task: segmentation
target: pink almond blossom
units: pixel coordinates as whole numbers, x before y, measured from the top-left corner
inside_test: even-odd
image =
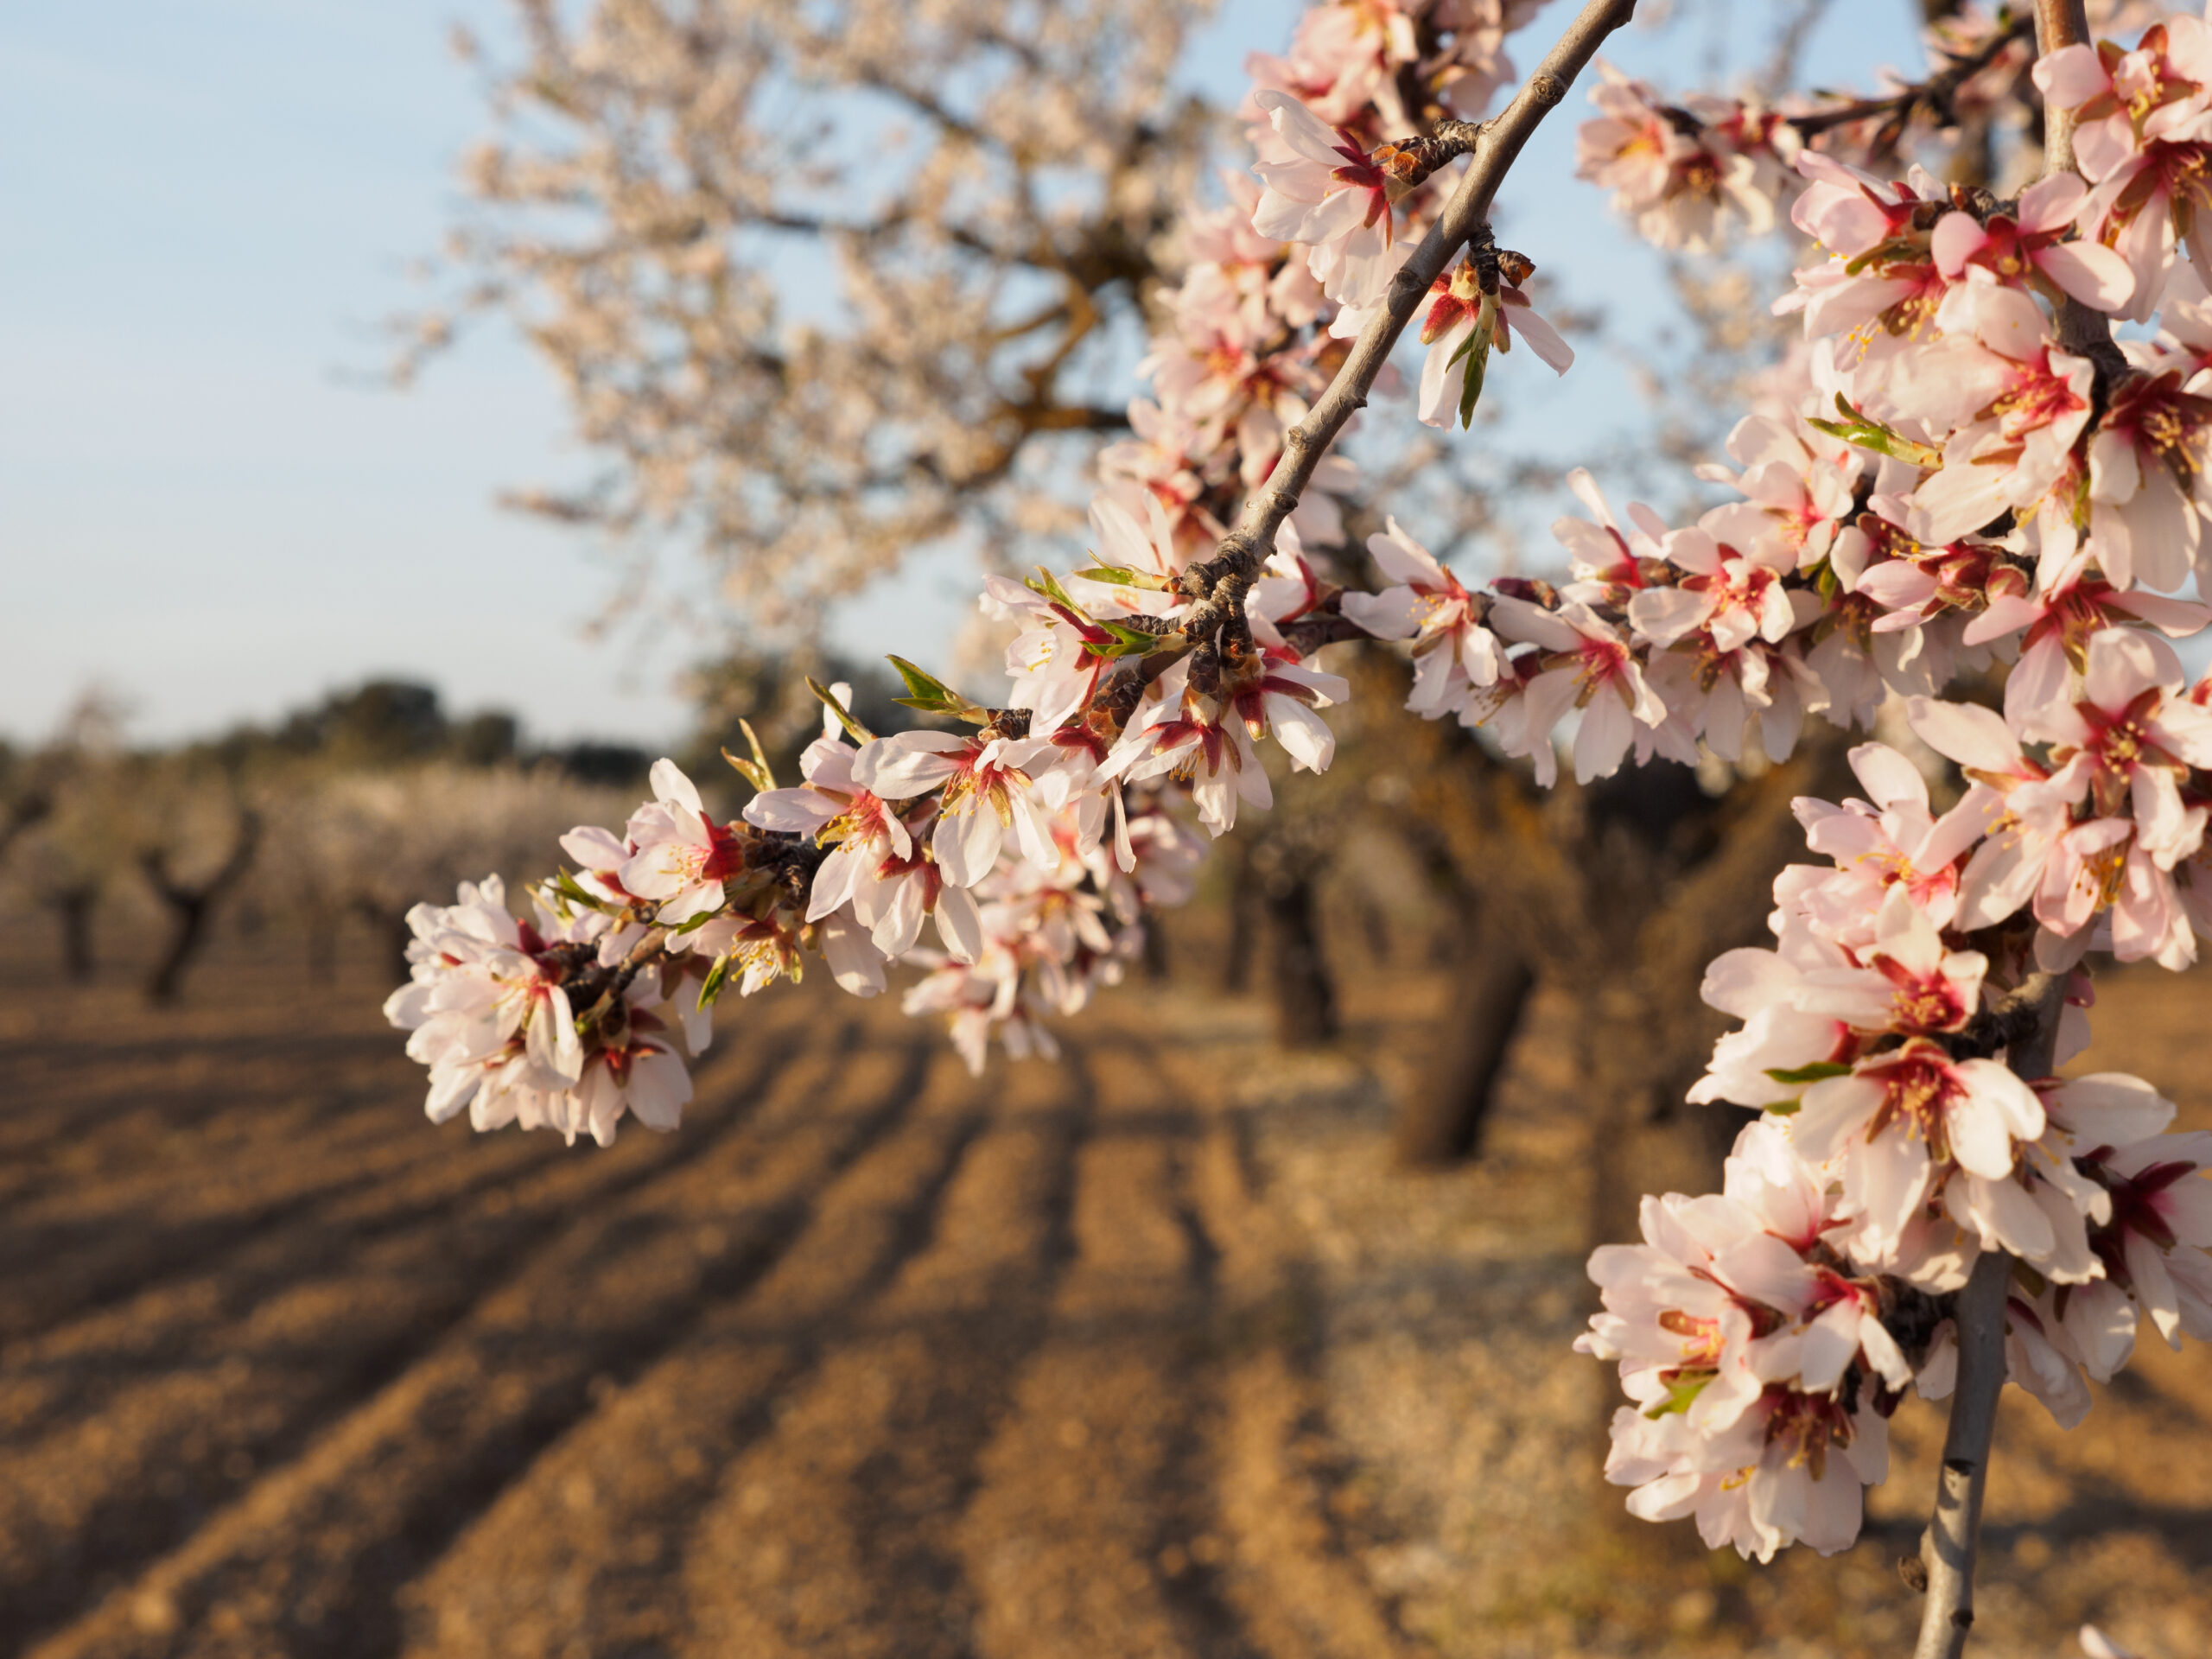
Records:
[[[1282,154],[1257,162],[1253,168],[1265,185],[1251,221],[1259,233],[1279,240],[1312,245],[1309,264],[1329,298],[1357,304],[1370,298],[1380,289],[1393,237],[1389,177],[1351,133],[1321,121],[1299,99],[1283,92],[1266,89],[1255,96],[1281,141]]]

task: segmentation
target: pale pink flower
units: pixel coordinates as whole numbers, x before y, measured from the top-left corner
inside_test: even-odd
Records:
[[[620,1120],[626,1113],[655,1132],[668,1133],[680,1127],[682,1109],[693,1095],[693,1083],[688,1067],[667,1035],[663,1021],[647,1007],[632,1007],[620,1041],[596,1045],[573,1092],[580,1122],[568,1128],[572,1144],[577,1126],[586,1129],[601,1147],[613,1143]]]
[[[1629,595],[1660,576],[1661,545],[1669,529],[1647,505],[1632,501],[1626,511],[1633,530],[1622,530],[1588,469],[1577,467],[1567,474],[1566,482],[1593,517],[1588,520],[1564,515],[1551,524],[1552,535],[1567,552],[1575,582],[1561,591],[1565,597],[1595,607],[1626,604]]]
[[[1049,1058],[1058,1055],[1057,1044],[1020,1007],[1020,968],[1009,947],[992,938],[973,964],[945,963],[909,989],[902,1000],[901,1011],[911,1017],[935,1014],[946,1015],[952,1041],[973,1075],[984,1070],[989,1040],[995,1032],[1001,1036],[1010,1054],[1018,1058],[1039,1050]],[[918,958],[927,961],[927,952],[917,952]]]
[[[599,965],[605,940],[617,931],[608,916],[587,910],[563,916],[539,897],[536,921],[518,919],[506,912],[504,885],[494,876],[480,884],[462,884],[456,906],[418,906],[410,913],[411,979],[385,1005],[388,1020],[411,1033],[407,1052],[432,1070],[427,1115],[442,1123],[466,1107],[479,1131],[509,1125],[556,1129],[572,1144],[581,1132],[609,1145],[626,1111],[658,1131],[675,1128],[692,1088],[683,1053],[703,1051],[710,1033],[706,1017],[668,1009],[668,988],[685,982],[685,975],[666,966],[634,974],[625,988],[618,1008],[581,1033],[567,984],[576,970]]]
[[[1941,467],[1913,493],[1904,527],[1923,545],[1941,547],[1976,532],[2006,512],[2031,510],[2058,484],[2090,416],[2095,372],[2088,359],[2057,350],[2041,309],[2025,292],[1978,281],[1954,288],[1942,309],[1945,338],[1899,359],[1887,385],[1896,408],[1945,437]]]
[[[1329,122],[1355,122],[1371,105],[1382,104],[1396,125],[1404,123],[1393,84],[1395,68],[1419,57],[1414,10],[1387,0],[1366,0],[1365,3],[1320,5],[1307,10],[1300,18],[1287,62],[1255,54],[1248,61],[1248,73],[1264,86],[1277,86],[1311,103]]]
[[[1483,295],[1472,268],[1465,261],[1434,283],[1419,338],[1429,349],[1423,367],[1417,406],[1417,416],[1425,425],[1449,427],[1461,407],[1466,377],[1485,363],[1487,352],[1510,353],[1516,328],[1538,358],[1562,376],[1573,362],[1573,350],[1535,309],[1521,288],[1503,284],[1496,296]]]
[[[671,926],[718,911],[724,900],[723,884],[745,868],[743,847],[728,826],[716,824],[704,810],[696,788],[672,760],[664,758],[654,764],[650,776],[656,799],[632,816],[627,827],[629,855],[616,874],[625,891],[658,906],[656,920]]]
[[[1889,888],[1878,912],[1872,944],[1860,952],[1866,965],[1814,969],[1806,972],[1796,993],[1797,1004],[1806,1011],[1841,1020],[1864,1033],[1928,1036],[1961,1030],[1976,1010],[1988,961],[1979,952],[1946,950],[1936,926],[1916,901],[1909,886],[1901,880]]]
[[[1777,315],[1802,311],[1808,340],[1837,336],[1833,361],[1845,389],[1862,405],[1879,387],[1883,377],[1898,357],[1936,337],[1936,315],[1951,284],[1936,265],[1925,233],[1908,230],[1848,260],[1839,254],[1822,264],[1796,270],[1794,289],[1774,303]],[[1915,169],[1916,194],[1940,194],[1932,180],[1921,193]]]
[[[1933,927],[1949,925],[1955,915],[1961,878],[1957,862],[1973,849],[1997,815],[1996,792],[1984,786],[1969,793],[1940,818],[1931,811],[1925,780],[1909,760],[1887,746],[1872,742],[1854,747],[1848,759],[1870,799],[1834,805],[1806,797],[1793,804],[1813,850],[1834,860],[1838,870],[1807,889],[1806,900],[1812,913],[1849,948],[1859,950],[1872,943],[1884,906],[1893,893],[1901,892]],[[1897,925],[1911,925],[1900,914]]]
[[[494,875],[480,883],[461,883],[455,906],[416,905],[409,913],[410,982],[387,998],[384,1010],[389,1022],[410,1032],[408,1055],[430,1068],[431,1084],[425,1110],[434,1122],[442,1122],[467,1106],[475,1127],[485,1130],[514,1120],[519,1090],[561,1092],[578,1080],[584,1052],[563,982],[564,969],[532,924],[518,921],[506,910],[504,884]],[[587,925],[603,929],[606,918],[593,916]]]
[[[1101,478],[1127,511],[1138,511],[1147,499],[1160,506],[1171,528],[1168,543],[1178,569],[1203,546],[1217,543],[1226,531],[1204,507],[1205,481],[1196,468],[1205,463],[1213,446],[1187,412],[1171,413],[1154,399],[1140,397],[1128,402],[1127,414],[1133,436],[1103,448],[1096,461]]]
[[[749,997],[788,976],[796,982],[804,971],[803,924],[794,925],[787,912],[772,909],[760,918],[726,912],[714,916],[687,938],[696,956],[734,963],[740,995]]]
[[[894,960],[913,950],[925,917],[932,918],[944,948],[953,961],[965,964],[976,962],[982,947],[982,927],[976,900],[967,888],[946,884],[929,847],[916,842],[906,854],[887,855],[853,896],[853,911],[878,951]]]
[[[1577,176],[1613,191],[1614,209],[1632,216],[1642,236],[1658,246],[1704,253],[1725,245],[1735,219],[1749,235],[1761,234],[1772,226],[1776,200],[1788,181],[1779,148],[1794,146],[1794,131],[1770,114],[1730,100],[1691,95],[1669,106],[1648,84],[1629,79],[1603,61],[1590,99],[1602,113],[1577,129]]]
[[[1005,668],[1012,684],[1007,706],[1030,710],[1034,728],[1043,733],[1054,730],[1084,706],[1095,690],[1100,675],[1114,659],[1115,643],[1111,635],[1078,611],[1037,594],[1007,577],[988,573],[979,607],[995,620],[1015,623],[1021,630],[1007,644]]]
[[[1712,531],[1704,524],[1669,532],[1662,546],[1665,561],[1687,574],[1670,586],[1649,586],[1629,600],[1628,617],[1640,640],[1663,648],[1701,630],[1721,653],[1738,651],[1756,639],[1777,644],[1790,632],[1796,620],[1792,601],[1780,578],[1796,566],[1796,550],[1784,542],[1771,541],[1746,553],[1717,541]],[[1708,513],[1707,519],[1724,524],[1725,519]]]
[[[2133,378],[2117,386],[2088,445],[2090,531],[2094,551],[2107,577],[2120,588],[2139,583],[2167,592],[2188,580],[2194,562],[2201,571],[2208,565],[2202,518],[2212,511],[2212,468],[2205,466],[2207,446],[2212,446],[2212,400],[2183,391],[2177,371]]]
[[[2069,803],[2079,791],[2071,775],[2055,782],[2042,765],[2025,755],[2005,721],[1987,709],[1916,697],[1907,703],[1911,730],[1933,749],[1959,763],[1974,783],[1997,794],[2003,804],[1982,826],[1982,840],[1959,874],[1951,925],[1967,931],[1996,925],[2031,901],[2044,881],[2046,864],[2060,854],[2059,842],[2073,825]]]
[[[1348,591],[1338,600],[1341,613],[1376,639],[1410,641],[1416,677],[1405,707],[1431,719],[1462,708],[1469,689],[1492,685],[1498,678],[1503,649],[1483,622],[1484,606],[1391,518],[1384,532],[1369,537],[1367,549],[1391,585],[1376,595]]]
[[[2109,1380],[2132,1357],[2141,1314],[2148,1313],[2159,1333],[2177,1350],[2183,1336],[2212,1337],[2212,1262],[2204,1247],[2212,1243],[2212,1185],[2201,1178],[2212,1154],[2212,1135],[2152,1134],[2121,1146],[2077,1128],[2072,1140],[2081,1148],[2082,1164],[2106,1201],[2105,1211],[2089,1232],[2103,1272],[2101,1279],[2069,1287],[2062,1319],[2068,1346],[2094,1380]],[[2133,1078],[2111,1074],[2079,1082],[2106,1090],[2139,1091],[2170,1119],[2172,1108]],[[2078,1116],[2066,1094],[2078,1084],[2050,1096],[2054,1115]]]
[[[2013,1169],[2015,1141],[2033,1141],[2044,1132],[2044,1109],[2032,1090],[2005,1065],[1991,1059],[1954,1060],[1935,1042],[1915,1037],[1902,1046],[1859,1061],[1851,1073],[1816,1082],[1806,1090],[1800,1111],[1787,1121],[1789,1136],[1800,1156],[1840,1179],[1844,1211],[1861,1220],[1868,1249],[1891,1251],[1954,1166],[1993,1181],[2005,1179]]]
[[[1809,182],[1792,208],[1792,223],[1831,254],[1850,260],[1893,238],[1910,226],[1923,200],[1909,183],[1878,179],[1822,152],[1802,149],[1794,158],[1795,168]]]
[[[1501,597],[1493,604],[1492,624],[1503,638],[1535,644],[1541,651],[1534,676],[1519,687],[1529,741],[1548,743],[1548,734],[1572,708],[1583,714],[1574,741],[1574,770],[1579,783],[1612,774],[1630,748],[1637,725],[1656,726],[1666,718],[1666,709],[1650,690],[1626,638],[1587,607],[1570,602],[1555,613],[1519,598]]]
[[[1881,1478],[1887,1457],[1879,1414],[1866,1408],[1873,1376],[1895,1389],[1910,1381],[1910,1367],[1880,1320],[1877,1287],[1840,1269],[1825,1237],[1836,1224],[1821,1180],[1800,1164],[1778,1131],[1765,1122],[1747,1128],[1729,1160],[1725,1194],[1644,1201],[1642,1246],[1601,1248],[1589,1263],[1605,1305],[1576,1348],[1619,1364],[1623,1389],[1637,1404],[1616,1415],[1607,1478],[1635,1487],[1629,1511],[1653,1521],[1694,1514],[1708,1545],[1729,1542],[1763,1559],[1798,1540],[1826,1553],[1847,1546],[1858,1531],[1861,1483]]]
[[[1049,869],[1059,861],[1043,812],[1031,795],[1027,764],[1051,749],[1050,739],[1020,740],[915,730],[874,741],[861,748],[852,766],[855,781],[884,798],[902,801],[935,791],[938,797],[938,815],[931,842],[931,853],[945,882],[967,888],[982,880],[997,862],[1007,828],[1015,830],[1024,856]]]
[[[1225,669],[1220,695],[1255,741],[1272,734],[1289,758],[1294,770],[1325,772],[1334,757],[1334,736],[1315,709],[1348,700],[1351,690],[1344,677],[1306,667],[1288,650],[1263,646],[1242,674]]]
[[[1272,734],[1297,769],[1323,772],[1333,759],[1335,738],[1314,709],[1347,699],[1350,689],[1343,677],[1305,667],[1286,649],[1265,646],[1243,664],[1224,666],[1217,694],[1201,695],[1188,690],[1186,658],[1163,677],[1099,770],[1099,777],[1135,782],[1165,774],[1188,779],[1205,824],[1217,836],[1233,824],[1238,798],[1265,808],[1273,798],[1252,743]]]
[[[744,808],[745,821],[762,829],[807,836],[834,849],[816,871],[805,920],[817,922],[851,900],[887,859],[906,859],[913,849],[906,825],[889,804],[859,782],[853,772],[857,752],[842,740],[842,728],[825,710],[827,730],[802,753],[803,786],[761,791]]]
[[[1807,1073],[1856,1059],[1861,1043],[1848,1021],[1831,1014],[1809,1012],[1800,1001],[1807,972],[1851,965],[1842,949],[1802,929],[1793,931],[1780,951],[1747,947],[1725,952],[1707,967],[1700,994],[1706,1004],[1744,1021],[1742,1028],[1719,1039],[1707,1071],[1687,1096],[1694,1104],[1725,1101],[1751,1108],[1770,1108],[1796,1098],[1813,1078]]]
[[[2114,628],[2094,635],[2088,642],[2081,696],[2070,704],[2059,702],[2035,709],[2023,722],[2022,736],[2053,744],[2052,760],[2061,766],[2078,753],[2088,764],[2071,775],[2098,818],[2131,813],[2139,842],[2165,869],[2196,849],[2204,833],[2205,808],[2184,804],[2179,785],[2191,768],[2212,767],[2212,713],[2183,696],[2183,673],[2171,648],[2135,630]]]
[[[2035,592],[1993,597],[1985,611],[1967,624],[1963,637],[1968,645],[1981,645],[2019,634],[2018,657],[2005,681],[2006,718],[2023,721],[2042,706],[2071,701],[2075,677],[2085,658],[2089,639],[2101,632],[2133,622],[2146,623],[2171,638],[2187,637],[2212,623],[2212,607],[2137,589],[2121,590],[2075,566]]]
[[[1280,157],[1263,157],[1252,169],[1266,184],[1252,219],[1259,233],[1282,241],[1313,245],[1310,265],[1329,298],[1357,303],[1372,297],[1387,274],[1383,266],[1393,238],[1388,176],[1349,132],[1323,122],[1294,96],[1268,89],[1255,94],[1256,105],[1266,111],[1283,147]]]
[[[1745,505],[1737,507],[1727,518],[1732,534],[1721,537],[1747,549],[1769,563],[1777,547],[1789,553],[1789,568],[1809,570],[1827,558],[1858,511],[1857,488],[1866,468],[1866,452],[1802,424],[1756,414],[1745,417],[1730,434],[1726,450],[1744,470],[1737,474],[1717,464],[1702,464],[1694,470],[1702,480],[1729,484],[1741,493],[1760,517],[1753,519]],[[1742,533],[1746,523],[1757,524],[1756,531]]]
[[[2212,225],[2203,215],[2212,206],[2212,181],[2206,177],[2205,115],[2212,73],[2212,36],[2199,18],[2177,14],[2147,29],[2135,51],[2075,45],[2050,54],[2035,65],[2033,78],[2050,106],[2076,111],[2075,159],[2095,188],[2080,213],[2088,233],[2116,248],[2134,272],[2133,300],[2117,314],[2140,321],[2154,310],[2177,238],[2186,245],[2201,276],[2212,274]]]
[[[1993,213],[1985,225],[1962,211],[1948,212],[1936,226],[1930,242],[1937,267],[1947,278],[1958,281],[1971,269],[1986,272],[1999,282],[2019,287],[2038,273],[2063,293],[2099,310],[2116,313],[2131,297],[2135,278],[2126,260],[2097,242],[2066,240],[2087,200],[2088,186],[2071,173],[2050,175],[2029,186],[2020,194],[2018,217]]]

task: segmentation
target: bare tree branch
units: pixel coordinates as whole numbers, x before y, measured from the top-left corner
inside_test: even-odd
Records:
[[[1960,1659],[1974,1620],[1973,1593],[1981,1510],[1999,1397],[2006,1379],[2005,1311],[2014,1262],[2008,1252],[1985,1249],[1957,1302],[1954,1315],[1959,1353],[1958,1370],[1934,1512],[1920,1548],[1928,1581],[1923,1622],[1913,1659]],[[2027,1080],[2046,1077],[2053,1067],[2066,976],[2041,976],[2035,1023],[2007,1053],[2010,1068]]]

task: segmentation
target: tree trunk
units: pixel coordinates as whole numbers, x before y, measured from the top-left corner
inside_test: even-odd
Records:
[[[1395,1153],[1399,1164],[1411,1167],[1440,1167],[1478,1155],[1483,1128],[1510,1046],[1536,982],[1527,959],[1478,936],[1454,977],[1452,1002],[1440,1048],[1419,1089],[1402,1104],[1395,1126]]]
[[[308,980],[325,986],[334,982],[336,976],[339,915],[331,906],[317,903],[306,909],[305,969]]]
[[[1241,995],[1250,989],[1253,963],[1257,955],[1264,906],[1262,874],[1248,844],[1237,843],[1232,855],[1230,902],[1230,931],[1221,966],[1221,988],[1227,995]]]
[[[386,958],[387,970],[396,982],[409,980],[412,971],[406,952],[414,938],[405,910],[389,909],[366,895],[355,899],[354,910],[369,926],[374,935],[382,940]]]
[[[1165,930],[1160,914],[1155,913],[1143,919],[1141,963],[1146,979],[1154,982],[1164,982],[1171,976],[1172,966]]]
[[[207,919],[211,907],[211,896],[201,893],[171,892],[163,894],[171,909],[172,928],[168,945],[145,984],[145,993],[149,1001],[162,1004],[175,1000],[181,989],[184,974],[205,941]]]
[[[174,919],[169,944],[147,981],[144,990],[149,1000],[158,1004],[174,1001],[181,990],[185,972],[207,941],[208,919],[225,895],[245,875],[257,845],[262,823],[257,814],[250,809],[240,812],[232,849],[220,868],[196,887],[179,881],[170,872],[166,849],[149,848],[140,855],[141,866],[156,893],[169,907]]]
[[[1278,1041],[1286,1047],[1312,1047],[1333,1039],[1339,1029],[1335,995],[1324,956],[1319,923],[1318,887],[1311,874],[1284,872],[1266,884],[1264,899],[1269,927]]]
[[[60,924],[65,975],[71,982],[86,984],[93,979],[96,970],[96,955],[92,926],[99,894],[97,887],[84,886],[64,888],[52,900]]]
[[[385,918],[386,938],[389,953],[388,963],[395,983],[404,982],[411,976],[411,965],[406,951],[415,938],[404,912]]]

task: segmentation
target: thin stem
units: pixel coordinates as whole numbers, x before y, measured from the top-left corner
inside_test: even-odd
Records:
[[[2001,1250],[1985,1250],[1955,1306],[1959,1367],[1934,1513],[1920,1545],[1929,1581],[1915,1659],[1957,1659],[1963,1652],[1974,1618],[1973,1589],[1981,1509],[1999,1400],[2005,1379],[2005,1309],[2014,1258]]]
[[[2091,44],[2093,38],[2087,21],[2084,0],[2036,0],[2035,10],[2039,55],[2045,55],[2068,46]],[[2078,121],[2075,111],[2052,108],[2045,105],[2045,175],[2074,169],[2073,136]]]
[[[1949,111],[1949,101],[1961,86],[1991,65],[2002,53],[2029,34],[2029,22],[2021,18],[1997,32],[1981,48],[1968,55],[1953,60],[1945,69],[1929,79],[1889,97],[1859,100],[1829,109],[1781,118],[1805,137],[1879,117],[1891,118],[1896,125],[1875,148],[1886,154],[1916,107],[1924,105],[1941,116]]]
[[[1973,1593],[1980,1522],[1999,1396],[2006,1378],[2005,1315],[2014,1259],[2005,1251],[1985,1249],[1955,1306],[1958,1367],[1934,1514],[1922,1540],[1920,1556],[1928,1574],[1923,1618],[1913,1659],[1961,1659],[1974,1620]],[[2024,1079],[2042,1078],[2052,1071],[2066,976],[2055,975],[2045,982],[2034,1023],[2006,1054],[2009,1066]]]

